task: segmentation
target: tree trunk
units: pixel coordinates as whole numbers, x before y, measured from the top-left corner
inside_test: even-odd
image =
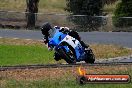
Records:
[[[35,28],[36,18],[37,20],[37,15],[34,13],[38,13],[38,6],[39,0],[26,0],[27,5],[26,12],[27,28],[27,29],[31,29],[30,30]]]

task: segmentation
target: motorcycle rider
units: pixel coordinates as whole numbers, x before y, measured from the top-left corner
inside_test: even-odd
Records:
[[[88,48],[88,47],[83,41],[82,42],[80,37],[79,34],[75,31],[71,30],[67,27],[60,27],[56,26],[53,28],[58,29],[59,29],[60,32],[65,33],[71,36],[79,41],[84,48]],[[49,30],[52,29],[53,29],[50,24],[50,23],[47,22],[43,24],[41,28],[41,31],[44,36],[43,40],[44,42],[47,46],[49,50],[50,50],[53,48],[49,46],[48,43],[49,42],[48,38],[50,35],[49,34]]]
[[[73,37],[78,40],[85,49],[86,51],[87,49],[89,46],[88,46],[82,41],[81,40],[81,39],[76,31],[71,30],[67,27],[60,27],[56,26],[53,28],[58,29],[59,29],[60,32],[65,33]],[[48,48],[48,50],[52,50],[54,48],[48,44],[49,40],[49,36],[50,36],[49,32],[50,28],[52,30],[53,29],[50,24],[50,23],[47,22],[43,24],[41,28],[41,31],[44,36],[43,40],[46,45]],[[61,56],[59,53],[55,52],[54,55],[54,59],[57,61],[61,59],[60,55]]]
[[[47,22],[43,24],[41,28],[41,31],[44,36],[44,38],[43,39],[45,44],[46,44],[50,41],[48,40],[49,34],[49,30],[52,29],[51,25]]]

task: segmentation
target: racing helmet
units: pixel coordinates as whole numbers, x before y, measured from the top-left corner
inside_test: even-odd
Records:
[[[43,35],[47,35],[47,33],[48,33],[51,28],[52,30],[52,28],[49,22],[44,23],[41,27],[41,31]]]

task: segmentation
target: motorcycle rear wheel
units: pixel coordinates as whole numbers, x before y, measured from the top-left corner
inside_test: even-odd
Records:
[[[87,58],[85,60],[86,63],[91,63],[92,65],[95,61],[95,56],[92,50],[90,49],[85,51],[87,56],[86,55]]]

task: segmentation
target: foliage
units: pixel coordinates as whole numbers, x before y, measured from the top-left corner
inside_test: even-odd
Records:
[[[128,18],[122,18],[125,17],[132,17],[132,0],[122,0],[122,2],[118,3],[118,4],[114,13],[113,22],[113,24],[117,27],[127,27],[132,26],[132,19]]]
[[[102,18],[94,17],[91,16],[97,16],[102,15],[102,4],[101,0],[66,0],[67,2],[67,6],[66,11],[67,11],[73,14],[74,15],[82,15],[80,16],[70,16],[68,19],[71,21],[76,25],[78,26],[74,29],[79,29],[80,31],[80,29],[84,31],[87,31],[98,30],[98,26],[99,27],[102,20],[100,19]],[[84,15],[86,16],[81,16]]]

